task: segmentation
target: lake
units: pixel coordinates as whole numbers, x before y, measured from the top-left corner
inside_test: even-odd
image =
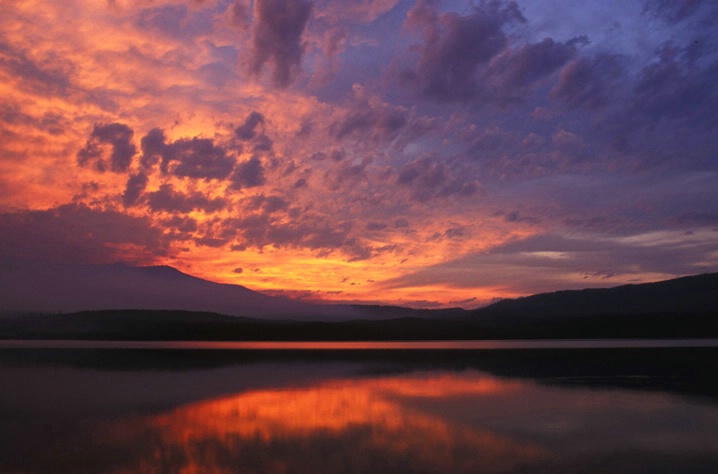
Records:
[[[5,473],[193,473],[304,473],[518,473],[718,473],[718,345],[715,341],[665,342],[563,342],[559,345],[495,341],[482,347],[430,346],[291,346],[254,347],[159,345],[124,346],[120,343],[45,343],[28,344],[0,343],[0,472]]]

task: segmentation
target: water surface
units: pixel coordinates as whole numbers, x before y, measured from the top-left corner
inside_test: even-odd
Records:
[[[300,350],[154,349],[0,349],[0,472],[96,472],[121,473],[190,472],[435,473],[561,473],[718,472],[718,391],[715,384],[718,350],[714,347],[681,347],[574,349],[485,349],[381,350]]]

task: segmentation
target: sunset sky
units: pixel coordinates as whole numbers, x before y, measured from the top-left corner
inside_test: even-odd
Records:
[[[652,281],[718,270],[718,11],[715,0],[523,0],[517,1],[279,0],[16,0],[0,2],[0,264],[20,258],[63,263],[125,263],[135,265],[169,265],[195,276],[275,294],[311,300],[388,303],[420,307],[479,306],[492,300],[546,291]]]

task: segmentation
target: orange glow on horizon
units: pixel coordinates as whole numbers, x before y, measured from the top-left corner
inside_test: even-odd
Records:
[[[64,1],[17,0],[0,2],[0,230],[11,236],[0,257],[21,258],[37,255],[49,262],[172,266],[188,274],[219,283],[236,284],[271,295],[322,302],[386,304],[428,308],[481,306],[495,300],[557,290],[615,286],[715,271],[717,267],[714,138],[705,120],[714,113],[712,88],[716,73],[709,59],[688,60],[716,49],[706,46],[684,55],[660,56],[666,46],[656,38],[686,38],[683,22],[647,22],[637,8],[628,15],[637,32],[650,23],[645,45],[635,50],[631,27],[606,42],[609,25],[596,25],[592,33],[568,21],[562,27],[603,46],[586,48],[545,26],[538,9],[523,8],[525,34],[513,35],[508,17],[488,8],[412,1],[304,2],[279,15],[277,2],[164,0]],[[486,20],[497,28],[484,57],[471,50],[483,41],[463,42],[459,29]],[[639,86],[650,78],[660,91],[649,98]],[[671,66],[673,85],[656,65]],[[618,64],[628,57],[636,59],[635,69]],[[72,256],[66,255],[70,242],[82,242]],[[673,189],[686,189],[678,200],[670,196]],[[689,12],[697,18],[708,11],[698,7]],[[603,62],[597,51],[605,51],[613,60]],[[467,74],[443,74],[447,67]],[[616,127],[596,127],[617,120]]]
[[[443,306],[507,295],[484,287],[438,283],[390,288],[384,283],[472,252],[485,250],[511,239],[537,232],[532,226],[515,226],[508,235],[504,225],[486,209],[467,218],[462,204],[447,200],[429,204],[412,201],[411,191],[391,185],[398,179],[391,150],[375,150],[376,141],[347,136],[345,141],[337,140],[337,125],[352,118],[356,104],[380,114],[414,114],[411,110],[386,104],[368,88],[356,84],[345,103],[326,103],[314,95],[246,77],[246,58],[240,58],[220,81],[201,72],[202,65],[216,65],[222,50],[247,47],[252,35],[237,32],[228,15],[218,19],[213,37],[190,42],[159,28],[138,26],[137,10],[141,3],[105,4],[77,1],[77,8],[39,7],[37,2],[24,1],[9,5],[2,25],[11,42],[23,45],[22,60],[38,68],[36,83],[19,75],[7,75],[0,84],[9,105],[27,118],[13,121],[0,150],[11,159],[0,161],[0,212],[45,211],[70,203],[87,207],[93,212],[117,212],[162,230],[168,242],[166,255],[139,248],[139,243],[103,243],[113,257],[140,264],[168,264],[191,275],[222,283],[239,284],[258,291],[318,301],[341,301]],[[154,128],[162,128],[167,145],[180,140],[209,139],[233,165],[259,159],[263,175],[254,182],[233,184],[231,170],[204,173],[204,161],[193,162],[187,175],[177,175],[178,160],[142,165],[143,137]],[[130,137],[96,136],[91,162],[81,165],[76,154],[90,143],[95,125],[121,124],[131,131]],[[112,140],[124,140],[136,151],[122,170],[96,170],[95,160],[111,161],[116,145]],[[264,144],[253,145],[239,138],[234,132],[253,111],[261,114],[262,122],[253,133],[264,136]],[[143,175],[146,182],[133,203],[125,202],[129,177]],[[168,185],[180,200],[151,206],[149,198]],[[234,228],[241,220],[255,218],[267,228]],[[280,207],[269,212],[262,207],[261,199],[279,199]],[[222,199],[223,207],[216,209],[201,208],[203,202]],[[402,202],[402,211],[384,209],[395,202]],[[439,207],[427,216],[427,205]]]

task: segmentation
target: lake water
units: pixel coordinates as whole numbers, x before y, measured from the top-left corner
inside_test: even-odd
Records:
[[[478,473],[718,473],[718,348],[715,343],[687,343],[639,344],[645,347],[628,347],[617,342],[599,347],[517,347],[502,345],[491,347],[318,347],[221,347],[146,346],[18,347],[17,343],[4,343],[0,353],[0,473],[249,473]]]

